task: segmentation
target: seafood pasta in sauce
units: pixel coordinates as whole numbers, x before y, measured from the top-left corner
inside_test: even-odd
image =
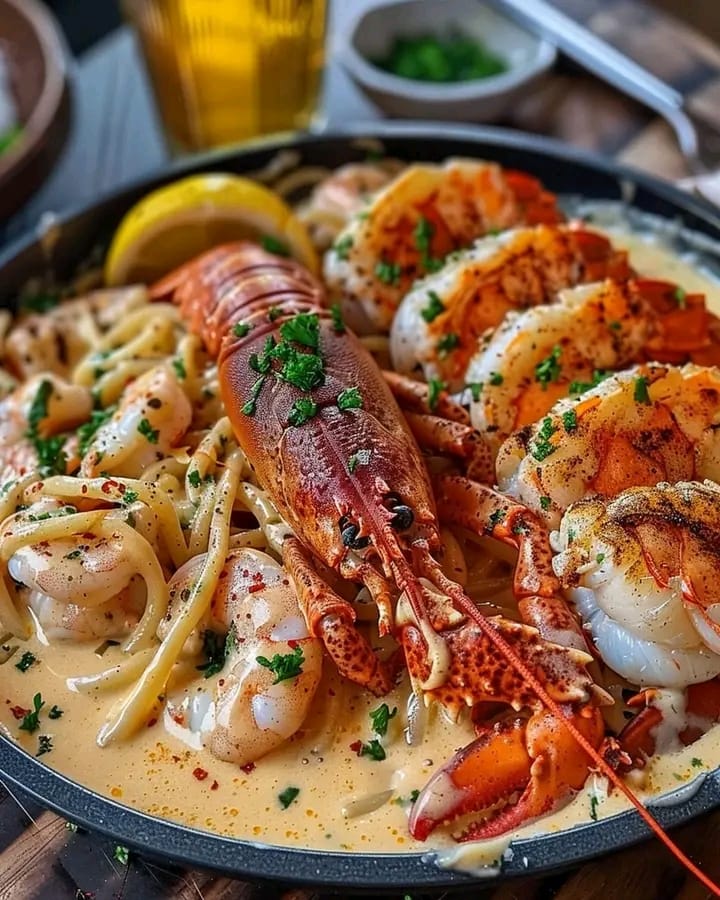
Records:
[[[325,175],[283,225],[292,242],[256,233],[189,253],[182,265],[148,284],[107,285],[87,274],[59,299],[30,285],[16,317],[3,318],[0,417],[0,653],[2,734],[85,786],[146,812],[223,834],[274,844],[362,852],[407,852],[431,846],[445,865],[474,870],[499,858],[511,838],[600,818],[694,780],[720,764],[720,602],[716,581],[720,540],[720,288],[691,246],[678,253],[663,236],[663,223],[611,215],[573,220],[534,178],[481,161],[451,160],[442,165],[356,164]],[[318,275],[288,254],[312,242],[324,256]]]

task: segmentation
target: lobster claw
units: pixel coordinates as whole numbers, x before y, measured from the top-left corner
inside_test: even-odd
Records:
[[[410,832],[416,839],[425,840],[438,825],[449,822],[461,816],[503,805],[481,820],[468,826],[458,840],[463,841],[492,838],[527,823],[569,800],[573,791],[580,790],[588,775],[589,758],[562,723],[550,712],[541,710],[528,719],[519,717],[503,720],[492,726],[485,726],[479,737],[434,774],[413,805],[409,823]],[[602,717],[595,707],[584,707],[575,713],[567,706],[564,711],[590,743],[597,748],[602,743],[604,728]],[[511,804],[510,800],[518,791],[522,792],[516,802]]]

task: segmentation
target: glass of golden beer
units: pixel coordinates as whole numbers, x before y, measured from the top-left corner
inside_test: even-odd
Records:
[[[316,109],[322,78],[327,0],[122,0],[124,12],[136,30],[156,97],[158,108],[171,148],[177,152],[194,151],[228,144],[266,133],[307,128]]]

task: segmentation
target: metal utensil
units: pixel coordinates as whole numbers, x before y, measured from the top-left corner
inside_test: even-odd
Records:
[[[664,81],[550,3],[543,0],[491,0],[492,5],[512,15],[515,19],[552,42],[568,56],[610,84],[659,113],[675,130],[681,150],[693,172],[702,173],[720,168],[720,129],[700,111],[692,108],[686,96],[670,84]]]

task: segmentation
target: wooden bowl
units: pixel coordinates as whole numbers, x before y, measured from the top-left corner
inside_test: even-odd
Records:
[[[19,116],[22,133],[18,140],[0,156],[0,220],[9,217],[43,181],[50,172],[64,144],[69,129],[70,107],[65,46],[58,26],[48,11],[36,0],[0,0],[0,47],[7,64],[11,89]]]

